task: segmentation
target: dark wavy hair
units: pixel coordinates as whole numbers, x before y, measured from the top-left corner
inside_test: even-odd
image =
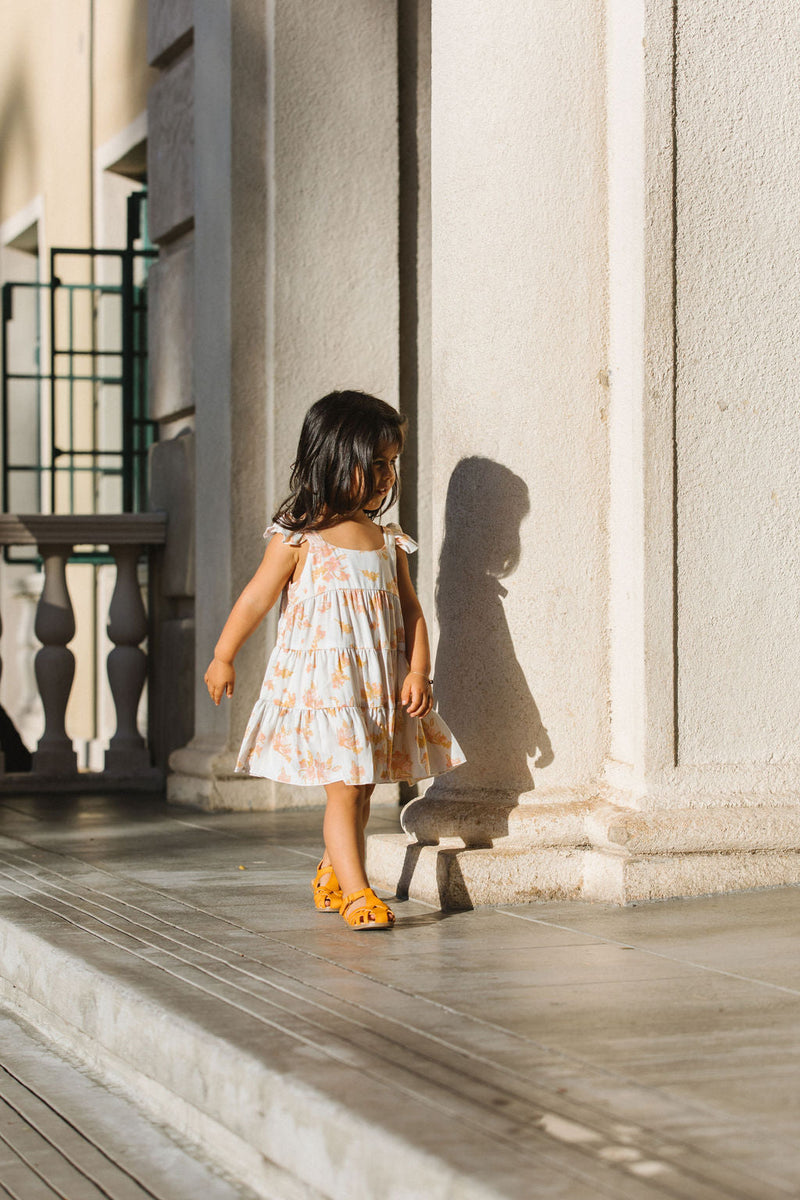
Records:
[[[332,392],[316,402],[306,413],[290,478],[290,494],[279,507],[273,520],[292,531],[325,527],[332,519],[350,517],[362,509],[372,493],[373,463],[380,450],[393,445],[402,450],[407,420],[387,403],[369,394],[350,390]],[[378,516],[396,500],[398,488],[396,479],[392,490],[372,516]]]

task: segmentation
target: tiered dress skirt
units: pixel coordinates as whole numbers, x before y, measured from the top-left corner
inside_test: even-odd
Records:
[[[384,526],[384,547],[374,551],[358,551],[332,546],[319,532],[290,533],[272,524],[264,536],[280,533],[295,545],[307,540],[308,552],[300,578],[286,587],[282,598],[277,640],[243,740],[235,770],[296,785],[317,785],[339,781],[361,784],[423,779],[447,772],[465,761],[463,753],[442,718],[434,711],[422,718],[411,718],[400,703],[400,690],[408,668],[397,579],[396,546],[412,552],[417,546],[397,525]]]

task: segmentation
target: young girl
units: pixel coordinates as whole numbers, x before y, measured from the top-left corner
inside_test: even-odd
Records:
[[[315,905],[320,912],[339,912],[350,927],[359,930],[391,929],[395,916],[370,888],[365,871],[365,830],[375,783],[426,778],[448,771],[466,761],[457,743],[434,709],[427,627],[410,578],[406,555],[417,546],[397,525],[374,523],[397,496],[397,460],[403,444],[405,419],[383,401],[360,392],[334,392],[314,404],[305,417],[290,482],[291,492],[264,535],[272,535],[259,568],[238,599],[226,623],[204,679],[214,703],[233,694],[235,654],[280,596],[281,608],[277,641],[243,740],[236,770],[297,785],[324,785],[328,797],[323,827],[325,851],[312,884]]]

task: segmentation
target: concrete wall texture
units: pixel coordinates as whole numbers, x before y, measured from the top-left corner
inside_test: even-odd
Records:
[[[531,769],[546,745],[548,783],[586,783],[596,778],[604,757],[607,724],[596,697],[605,690],[607,413],[598,375],[606,361],[607,296],[604,200],[602,5],[510,3],[495,6],[460,1],[432,6],[432,280],[435,536],[441,543],[439,598],[440,645],[436,672],[442,706],[461,737],[469,762],[460,777],[493,788],[532,784]],[[517,559],[504,598],[495,583],[506,557]],[[509,716],[514,730],[513,781],[509,778]]]
[[[800,204],[797,185],[800,139],[794,72],[800,36],[800,10],[772,0],[766,4],[742,4],[732,22],[723,5],[705,5],[687,15],[679,30],[677,66],[677,320],[678,628],[679,760],[689,763],[790,763],[797,760],[800,735],[800,685],[792,646],[798,634],[800,550],[796,352],[800,315],[796,242]]]
[[[403,521],[426,537],[419,569],[435,640],[438,701],[470,759],[404,810],[405,836],[370,839],[374,880],[447,905],[554,895],[629,900],[800,880],[798,694],[793,646],[798,625],[798,413],[791,387],[797,321],[797,99],[793,85],[800,17],[780,0],[676,6],[650,0],[432,0],[397,6],[364,0],[316,5],[307,0],[205,0],[179,7],[150,3],[150,58],[163,74],[151,93],[152,129],[193,127],[194,173],[154,173],[154,206],[182,215],[162,230],[162,294],[180,295],[191,237],[194,268],[193,342],[154,331],[163,378],[191,399],[157,398],[166,436],[184,412],[197,437],[195,735],[173,758],[172,798],[238,808],[319,802],[321,796],[231,777],[232,759],[269,644],[270,626],[245,651],[235,705],[210,710],[200,679],[221,620],[260,556],[260,534],[283,491],[303,410],[332,386],[362,386],[408,408],[425,437],[411,453]],[[163,366],[170,354],[188,356],[179,370]]]

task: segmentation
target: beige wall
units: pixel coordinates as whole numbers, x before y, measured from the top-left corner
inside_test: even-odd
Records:
[[[44,196],[47,236],[51,244],[88,244],[91,240],[93,150],[130,124],[145,108],[150,74],[145,53],[147,4],[142,0],[6,0],[0,11],[0,224],[10,219],[38,195]]]
[[[95,145],[100,146],[132,122],[146,108],[147,90],[157,73],[147,66],[147,0],[99,0],[95,5],[94,73],[95,83],[94,108]]]

